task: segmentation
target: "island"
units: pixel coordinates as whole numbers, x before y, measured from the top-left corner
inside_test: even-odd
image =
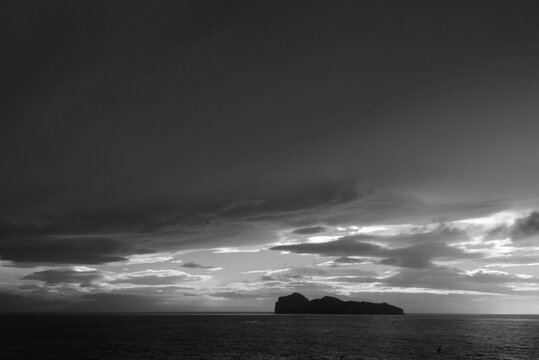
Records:
[[[386,303],[378,303],[351,301],[343,301],[335,297],[325,296],[320,299],[314,299],[310,301],[300,293],[294,293],[287,296],[281,296],[275,304],[275,313],[278,314],[365,314],[388,315],[404,315],[403,309]]]

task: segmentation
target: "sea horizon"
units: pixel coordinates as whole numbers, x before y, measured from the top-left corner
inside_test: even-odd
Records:
[[[374,316],[378,316],[382,317],[391,316],[417,315],[434,316],[539,316],[539,314],[535,313],[443,313],[431,312],[433,313],[406,312],[400,315],[392,314],[334,314],[312,313],[290,314],[279,314],[269,311],[181,311],[173,312],[169,311],[141,312],[131,311],[121,312],[83,312],[85,311],[75,312],[64,311],[62,312],[0,312],[0,316],[9,315],[265,315],[288,316]]]

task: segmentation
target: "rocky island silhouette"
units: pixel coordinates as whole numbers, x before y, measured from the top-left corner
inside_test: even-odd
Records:
[[[351,301],[344,301],[334,297],[326,296],[320,299],[314,299],[310,301],[300,293],[294,293],[287,296],[281,296],[275,304],[275,314],[362,314],[404,315],[403,309],[386,303],[378,303]]]

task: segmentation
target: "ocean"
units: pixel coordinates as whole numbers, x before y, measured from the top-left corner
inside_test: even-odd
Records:
[[[539,359],[539,316],[517,315],[406,315],[402,316],[350,315],[201,314],[142,314],[134,315],[0,315],[0,359],[12,360],[21,359],[57,360],[146,359],[172,360],[181,359],[357,359]]]

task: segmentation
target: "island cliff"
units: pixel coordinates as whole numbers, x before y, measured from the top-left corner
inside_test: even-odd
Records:
[[[377,303],[350,301],[343,301],[337,298],[326,296],[320,299],[314,299],[310,301],[300,293],[294,293],[290,295],[279,297],[275,305],[275,313],[278,314],[375,314],[404,315],[403,309],[386,303]]]

